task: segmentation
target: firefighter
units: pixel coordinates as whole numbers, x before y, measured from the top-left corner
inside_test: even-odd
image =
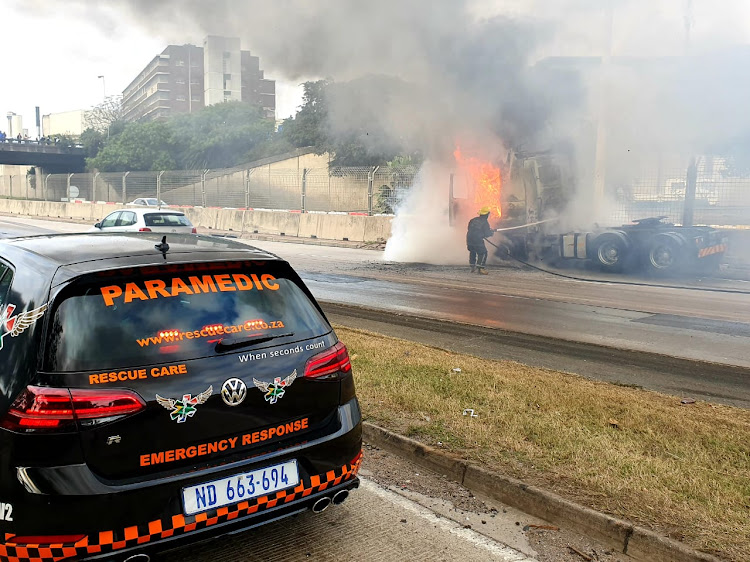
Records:
[[[469,252],[469,261],[472,273],[477,272],[483,275],[488,275],[485,265],[488,254],[485,244],[485,239],[491,236],[493,232],[488,221],[490,213],[490,208],[486,206],[480,209],[477,216],[470,220],[468,224],[467,237],[467,248]]]

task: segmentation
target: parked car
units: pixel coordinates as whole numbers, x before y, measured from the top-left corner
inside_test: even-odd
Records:
[[[170,206],[163,201],[156,198],[138,198],[133,201],[128,203],[127,202],[127,206],[143,206],[164,207],[168,207]]]
[[[115,211],[106,216],[102,221],[97,223],[91,228],[89,232],[152,232],[194,234],[197,230],[183,213],[178,211],[164,211],[153,209],[129,209]]]
[[[317,302],[289,263],[270,253],[229,240],[205,236],[169,235],[132,233],[94,234],[86,233],[24,237],[0,241],[0,470],[0,560],[124,560],[140,554],[139,560],[165,549],[242,530],[310,509],[317,512],[342,502],[359,483],[357,475],[361,460],[361,419],[347,349],[338,338]]]

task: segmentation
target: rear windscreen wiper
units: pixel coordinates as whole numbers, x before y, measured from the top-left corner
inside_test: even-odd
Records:
[[[223,338],[216,344],[215,349],[216,352],[221,352],[242,347],[251,346],[269,341],[275,339],[295,335],[291,332],[286,333],[276,334],[257,337],[239,338]]]

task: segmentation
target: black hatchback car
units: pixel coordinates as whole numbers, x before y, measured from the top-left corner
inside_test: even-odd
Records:
[[[269,253],[226,239],[211,237],[120,233],[35,236],[0,241],[0,560],[120,560],[247,528],[309,509],[319,510],[342,501],[358,483],[357,474],[361,459],[361,417],[346,347],[339,341],[315,299],[288,263]]]

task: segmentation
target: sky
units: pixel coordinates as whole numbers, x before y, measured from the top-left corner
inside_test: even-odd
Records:
[[[465,7],[478,19],[499,16],[527,21],[543,18],[553,31],[540,44],[535,56],[602,54],[606,40],[605,0],[466,0],[423,2],[419,0],[371,2],[352,0],[322,0],[311,3],[289,0],[270,3],[251,0],[96,0],[3,0],[3,47],[1,51],[0,113],[13,111],[24,116],[24,126],[34,136],[34,107],[39,105],[42,114],[88,108],[102,101],[104,95],[119,94],[146,64],[168,44],[201,44],[206,34],[242,35],[242,47],[259,56],[267,77],[277,81],[277,119],[293,115],[301,103],[301,83],[305,80],[338,74],[337,78],[348,79],[367,72],[383,72],[393,65],[393,59],[412,49],[417,53],[435,37],[441,37],[455,20],[455,6]],[[680,54],[686,47],[685,18],[689,21],[691,44],[704,47],[750,42],[750,2],[739,0],[611,0],[614,12],[611,48],[615,55],[653,55]],[[417,60],[399,69],[402,79],[435,71],[420,67]],[[445,11],[445,18],[430,12],[421,18],[419,10]]]
[[[5,117],[9,111],[22,115],[24,128],[28,129],[31,136],[36,136],[35,107],[39,105],[41,114],[87,109],[103,101],[103,96],[119,95],[144,67],[169,44],[187,44],[202,45],[205,34],[198,31],[182,36],[177,33],[160,35],[139,25],[128,18],[119,18],[117,9],[107,10],[113,16],[107,20],[89,17],[87,6],[49,0],[30,7],[30,2],[3,1],[3,47],[0,51],[0,64],[2,75],[0,82],[0,130],[5,130]],[[280,80],[266,68],[262,54],[255,52],[252,45],[243,40],[242,48],[261,56],[261,68],[266,70],[266,78],[276,79],[277,119],[285,118],[295,114],[302,100],[301,81]]]

